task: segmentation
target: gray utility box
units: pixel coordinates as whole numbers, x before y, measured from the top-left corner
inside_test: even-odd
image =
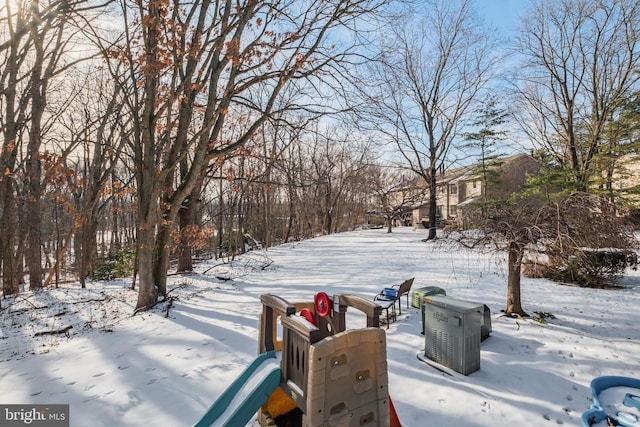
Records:
[[[422,311],[423,304],[423,300],[425,296],[439,295],[446,295],[446,291],[440,287],[434,286],[427,286],[416,289],[412,292],[411,299],[411,303],[412,307],[420,309]]]
[[[484,317],[484,304],[466,301],[444,296],[424,297],[425,356],[429,359],[454,370],[462,374],[467,375],[480,369],[480,353],[481,333]]]
[[[413,307],[418,308],[421,312],[421,316],[422,321],[421,326],[422,327],[421,332],[424,336],[424,328],[425,324],[424,313],[424,297],[434,296],[437,295],[446,296],[446,291],[440,287],[434,286],[429,286],[425,287],[422,287],[415,290],[412,293],[411,303]]]

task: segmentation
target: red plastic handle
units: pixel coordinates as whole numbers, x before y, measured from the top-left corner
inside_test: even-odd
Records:
[[[315,317],[311,310],[307,309],[308,308],[303,308],[300,312],[300,316],[304,317],[304,318],[315,326],[317,326]]]
[[[331,310],[331,299],[325,292],[320,292],[315,295],[314,300],[315,309],[317,314],[322,317],[325,317],[329,315]]]

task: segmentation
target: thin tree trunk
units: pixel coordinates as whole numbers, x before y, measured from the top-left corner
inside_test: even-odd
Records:
[[[427,240],[432,240],[436,239],[437,233],[436,234],[437,226],[437,191],[436,170],[432,166],[430,173],[429,180],[429,230]]]
[[[222,258],[222,247],[224,228],[223,223],[224,217],[223,219],[224,200],[223,191],[222,178],[220,178],[218,184],[219,184],[218,193],[218,211],[216,227],[216,240],[215,259]]]
[[[56,251],[56,255],[54,263],[42,287],[48,287],[51,283],[51,282],[55,274],[56,280],[56,288],[58,287],[59,273],[59,266],[62,262],[66,251],[69,245],[72,240],[73,233],[75,232],[75,228],[71,228],[64,241],[60,248],[59,246]]]
[[[294,191],[292,183],[291,182],[291,178],[289,178],[288,187],[288,206],[289,212],[286,230],[283,243],[287,243],[291,236],[293,228],[295,216]]]
[[[42,120],[47,102],[46,96],[47,92],[47,77],[44,76],[45,56],[44,35],[38,33],[37,28],[33,28],[31,32],[35,56],[31,73],[30,85],[31,115],[29,137],[27,152],[27,179],[28,183],[26,209],[28,237],[27,262],[29,270],[29,278],[30,290],[36,290],[42,287],[42,270],[41,237],[42,221],[40,209],[40,205],[43,187],[42,178],[42,167],[40,157],[40,149],[42,142]],[[38,3],[32,3],[32,13],[39,13]]]
[[[21,146],[18,137],[20,114],[15,111],[22,103],[18,98],[18,77],[21,37],[10,31],[8,36],[11,43],[7,53],[5,73],[7,77],[6,84],[2,93],[3,115],[3,143],[0,155],[1,165],[0,205],[2,206],[2,215],[0,223],[0,229],[2,257],[3,296],[19,293],[19,284],[23,282],[21,263],[22,251],[18,249],[21,235],[20,223],[17,219],[21,218],[20,209],[17,203],[18,192],[14,187],[14,181],[13,174],[16,168],[17,156]]]
[[[95,262],[97,258],[97,238],[98,222],[95,214],[90,214],[85,220],[82,226],[80,236],[75,236],[81,240],[79,278],[83,289],[85,286],[86,277],[95,269]]]
[[[38,150],[39,142],[30,143],[28,166],[29,172],[29,179],[28,198],[26,204],[25,218],[28,236],[28,245],[26,258],[29,271],[29,282],[30,290],[36,290],[42,287],[42,267],[41,263],[42,259],[41,246],[41,215],[40,211],[41,189],[41,168],[40,161],[38,157]],[[33,137],[39,139],[38,136]]]
[[[515,242],[510,242],[508,250],[508,273],[507,296],[507,300],[506,315],[517,314],[523,316],[527,316],[527,315],[522,308],[521,301],[521,268],[524,251],[522,245]]]
[[[6,218],[8,217],[3,212],[2,231],[3,229],[2,248],[2,263],[3,285],[3,295],[6,296],[16,294],[19,292],[18,268],[15,256],[16,256],[15,232],[13,231],[3,232],[6,230],[11,230],[15,225],[14,221]]]

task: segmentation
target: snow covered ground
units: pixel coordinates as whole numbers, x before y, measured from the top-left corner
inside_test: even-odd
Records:
[[[248,254],[227,265],[214,260],[199,263],[194,274],[170,276],[172,307],[164,304],[149,312],[132,316],[136,295],[128,281],[88,284],[87,290],[72,286],[4,299],[0,313],[0,404],[27,403],[70,404],[71,426],[187,426],[193,424],[256,356],[260,294],[273,293],[290,301],[311,300],[318,291],[355,294],[370,299],[382,288],[415,276],[414,288],[432,285],[444,288],[449,296],[488,304],[492,315],[492,336],[481,345],[481,369],[468,376],[449,376],[423,363],[416,356],[425,350],[419,310],[403,308],[401,318],[386,331],[390,393],[403,426],[525,426],[580,425],[580,415],[591,406],[590,383],[595,376],[616,375],[640,378],[640,273],[631,271],[621,280],[622,289],[588,289],[561,285],[542,279],[523,279],[523,306],[528,313],[543,312],[555,315],[544,323],[500,317],[506,301],[506,267],[504,254],[479,253],[450,246],[445,240],[422,242],[426,232],[397,227],[391,235],[384,230],[363,230],[323,237]]]

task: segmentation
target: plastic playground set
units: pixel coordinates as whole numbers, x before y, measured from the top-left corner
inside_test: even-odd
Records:
[[[322,292],[316,294],[313,301],[291,303],[277,295],[265,294],[261,296],[262,310],[259,323],[258,356],[213,404],[194,426],[237,427],[246,425],[257,413],[260,427],[354,427],[358,426],[400,427],[401,423],[389,394],[386,349],[386,331],[381,328],[381,318],[388,323],[396,320],[396,302],[401,312],[400,297],[408,294],[413,278],[396,287],[394,294],[387,287],[372,301],[354,295],[338,294],[330,296]],[[486,305],[448,298],[442,288],[426,287],[413,291],[412,306],[421,310],[425,349],[424,354],[418,354],[418,359],[449,374],[452,370],[467,376],[480,368],[480,340],[484,341],[491,333],[491,317]],[[640,380],[623,377],[598,377],[591,382],[593,405],[582,416],[582,427],[616,426],[640,427]],[[359,328],[347,329],[346,311],[350,308],[365,314],[366,324]]]
[[[376,303],[357,296],[338,294],[331,297],[324,293],[318,293],[312,302],[291,303],[280,297],[268,294],[261,296],[262,308],[259,330],[259,356],[218,399],[195,425],[200,426],[244,426],[257,413],[261,427],[281,426],[400,426],[388,393],[388,387],[385,331],[379,327],[382,308]],[[346,314],[349,307],[365,313],[366,323],[362,328],[346,329]],[[278,339],[278,321],[282,328],[282,340]]]

